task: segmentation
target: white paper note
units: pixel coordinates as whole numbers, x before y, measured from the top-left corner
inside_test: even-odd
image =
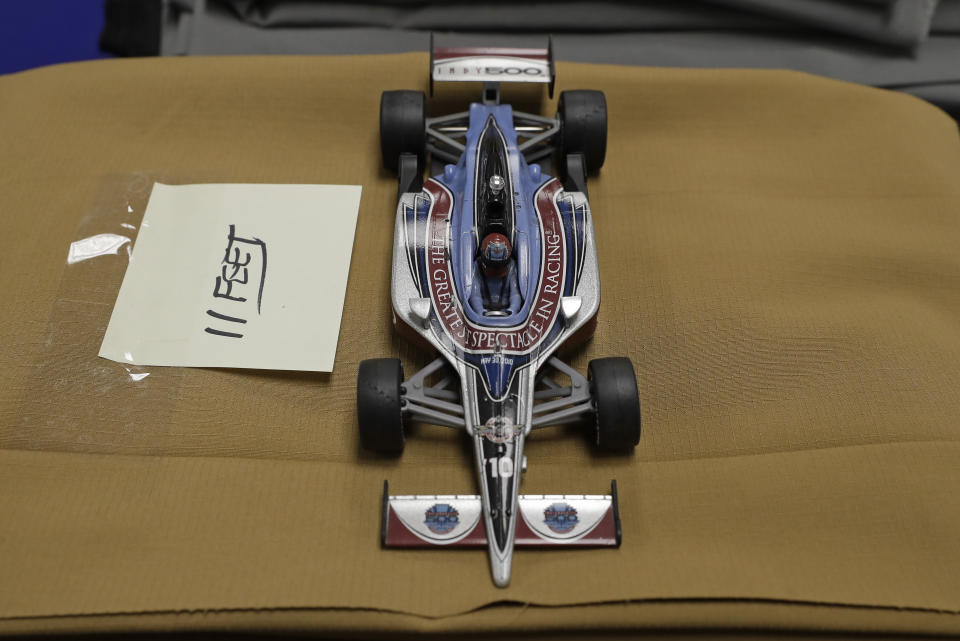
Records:
[[[361,186],[250,184],[213,184],[170,186],[155,183],[99,355],[115,361],[140,365],[254,368],[332,372],[349,270],[361,191]]]

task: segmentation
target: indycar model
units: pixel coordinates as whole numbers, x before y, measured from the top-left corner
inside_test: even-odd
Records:
[[[587,174],[602,167],[606,149],[606,101],[599,91],[566,91],[560,94],[556,117],[517,112],[500,101],[500,81],[543,82],[553,87],[553,64],[549,49],[435,49],[431,57],[431,94],[433,81],[466,80],[483,82],[482,98],[461,113],[427,118],[424,92],[386,91],[380,101],[380,134],[383,162],[399,179],[392,275],[392,302],[396,331],[437,353],[437,359],[407,379],[399,359],[373,359],[360,362],[357,386],[358,422],[362,447],[395,456],[403,451],[407,421],[414,420],[462,430],[473,445],[480,495],[390,495],[384,482],[382,544],[389,547],[488,546],[493,582],[498,586],[509,585],[513,548],[529,546],[620,546],[620,529],[615,480],[609,494],[520,495],[520,481],[528,466],[523,445],[532,430],[573,422],[587,423],[600,450],[629,453],[640,438],[640,404],[633,365],[627,357],[591,360],[586,377],[556,358],[557,349],[587,340],[594,331],[600,298],[598,264],[586,183]],[[425,182],[422,176],[429,160],[437,170]],[[557,167],[559,178],[547,174],[551,164]]]

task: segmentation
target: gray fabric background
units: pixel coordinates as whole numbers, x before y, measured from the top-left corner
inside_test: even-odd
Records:
[[[165,55],[284,54],[368,54],[427,50],[430,31],[449,44],[540,45],[552,34],[556,59],[584,62],[675,67],[787,68],[909,93],[933,102],[956,117],[960,116],[960,0],[733,0],[705,2],[668,2],[653,0],[626,2],[551,1],[534,3],[488,2],[305,2],[293,0],[165,0],[161,53]]]

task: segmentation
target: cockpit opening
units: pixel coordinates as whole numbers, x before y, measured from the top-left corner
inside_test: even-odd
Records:
[[[506,180],[498,173],[493,173],[485,183],[482,195],[483,209],[480,219],[484,228],[476,230],[479,241],[476,254],[479,288],[475,288],[470,302],[476,310],[489,317],[501,317],[510,315],[522,307],[516,263],[510,239],[512,231],[507,212],[507,196],[505,192]]]

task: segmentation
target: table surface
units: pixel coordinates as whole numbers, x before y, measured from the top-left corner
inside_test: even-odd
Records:
[[[474,493],[473,466],[464,436],[442,428],[414,425],[403,458],[387,461],[360,451],[356,434],[355,375],[362,358],[400,356],[408,372],[431,359],[394,335],[390,322],[389,281],[396,183],[379,165],[377,119],[380,90],[426,88],[426,56],[129,59],[70,64],[0,78],[0,231],[6,242],[0,261],[0,550],[0,632],[204,629],[252,630],[500,632],[642,628],[960,633],[960,294],[960,149],[955,122],[931,106],[908,96],[793,72],[638,68],[560,63],[558,87],[604,89],[610,122],[607,164],[590,185],[603,293],[596,336],[567,358],[582,371],[591,357],[630,355],[640,382],[645,434],[632,457],[597,456],[581,429],[555,427],[530,437],[525,492],[601,492],[618,480],[624,541],[620,550],[517,552],[511,587],[493,588],[484,551],[398,551],[379,548],[381,482],[402,493]],[[67,266],[69,243],[101,232],[133,236],[153,181],[363,184],[363,195],[334,373],[125,367],[96,356],[128,258],[125,251]],[[439,114],[461,98],[450,91],[434,106]],[[322,296],[323,274],[309,275]]]

